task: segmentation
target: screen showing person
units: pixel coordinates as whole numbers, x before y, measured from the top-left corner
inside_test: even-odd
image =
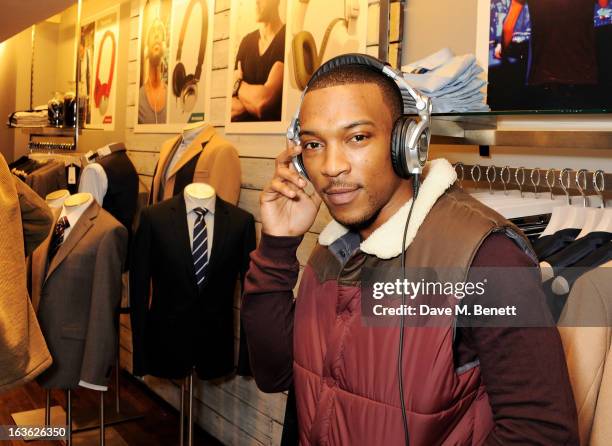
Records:
[[[141,40],[142,44],[141,53],[141,65],[140,86],[138,104],[138,124],[158,124],[166,122],[167,85],[168,81],[167,65],[167,48],[168,44],[167,21],[169,14],[169,1],[162,0],[157,11],[146,11],[151,8],[148,2],[145,8]]]
[[[231,121],[280,121],[282,109],[283,79],[285,43],[285,26],[279,14],[280,0],[261,0],[253,3],[258,28],[244,36],[241,40],[235,60],[234,71],[234,84],[232,94]]]
[[[586,109],[608,108],[612,101],[612,66],[609,55],[612,50],[612,2],[608,0],[491,0],[489,51],[489,104],[494,109],[510,108],[559,109],[571,108]]]

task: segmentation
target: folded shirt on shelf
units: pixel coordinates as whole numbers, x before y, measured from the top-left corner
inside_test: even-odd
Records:
[[[478,77],[484,70],[478,64],[474,55],[470,54],[455,56],[450,49],[445,48],[425,58],[402,67],[405,80],[412,86],[426,95],[432,98],[433,113],[488,111],[490,107],[485,103],[482,89],[488,82]],[[412,107],[415,101],[407,104]]]
[[[30,111],[16,111],[9,115],[7,125],[11,127],[33,127],[46,126],[48,121],[48,114],[46,106],[42,107],[42,106]]]

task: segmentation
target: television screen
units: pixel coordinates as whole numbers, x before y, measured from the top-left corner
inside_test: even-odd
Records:
[[[545,110],[572,109],[591,110],[612,109],[612,0],[491,0],[490,7],[488,97],[487,101],[492,110],[511,110],[524,109]]]

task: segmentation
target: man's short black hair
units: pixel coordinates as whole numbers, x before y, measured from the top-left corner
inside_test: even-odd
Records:
[[[329,87],[348,84],[365,84],[372,83],[378,85],[385,103],[389,108],[393,124],[403,114],[403,102],[400,90],[396,83],[390,78],[383,73],[363,65],[353,64],[346,65],[341,65],[319,75],[311,80],[308,87],[308,91]]]

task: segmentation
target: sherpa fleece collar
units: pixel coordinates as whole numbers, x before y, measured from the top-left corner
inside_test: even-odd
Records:
[[[423,174],[424,179],[421,185],[419,192],[411,217],[406,238],[405,250],[414,239],[419,228],[437,200],[456,181],[457,175],[451,164],[444,157],[428,162]],[[396,213],[377,229],[365,240],[360,243],[360,251],[375,256],[381,259],[388,259],[398,256],[401,252],[400,248],[406,220],[413,199],[409,199]],[[333,219],[319,235],[319,243],[327,247],[350,230]]]

